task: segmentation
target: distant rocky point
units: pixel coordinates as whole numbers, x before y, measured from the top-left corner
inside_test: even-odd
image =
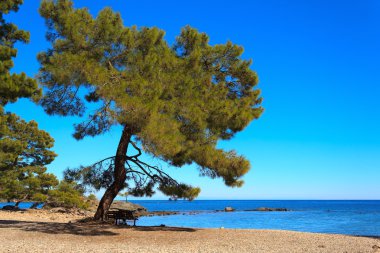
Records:
[[[282,212],[286,211],[290,211],[289,209],[285,208],[271,208],[265,207],[261,207],[256,209],[250,210],[245,210],[248,211],[260,211],[264,212],[277,211],[282,211]]]
[[[272,212],[270,211],[282,212],[291,211],[290,209],[284,208],[275,208],[263,207],[259,207],[261,208],[252,209],[242,210],[238,210],[241,211],[245,211],[249,212],[253,211],[262,212]],[[227,207],[226,207],[222,210],[216,210],[213,212],[232,212],[236,210],[235,208],[229,206]]]

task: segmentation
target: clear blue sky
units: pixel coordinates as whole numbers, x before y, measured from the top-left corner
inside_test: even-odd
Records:
[[[156,26],[166,31],[166,39],[171,43],[182,27],[189,24],[210,35],[212,44],[224,43],[229,40],[246,48],[243,57],[255,61],[251,68],[258,72],[264,102],[265,112],[259,120],[253,122],[231,141],[220,143],[220,147],[237,150],[251,161],[252,169],[245,177],[245,185],[238,189],[226,188],[221,181],[198,177],[195,166],[167,169],[178,180],[200,186],[203,190],[199,199],[380,199],[380,1],[332,1],[328,0],[302,1],[276,1],[272,0],[250,1],[197,0],[191,1],[93,0],[74,0],[76,7],[87,6],[94,15],[106,5],[120,12],[126,25]],[[100,159],[114,154],[121,129],[116,127],[110,132],[97,138],[87,138],[78,142],[71,137],[74,122],[78,122],[77,118],[48,117],[40,108],[24,99],[6,108],[28,120],[35,119],[41,128],[49,132],[57,140],[54,149],[59,156],[48,168],[61,177],[64,168],[90,164]],[[26,0],[18,14],[7,16],[21,28],[31,31],[31,43],[27,45],[18,44],[19,52],[15,62],[14,72],[24,71],[32,77],[36,74],[39,67],[35,54],[49,47],[44,37],[45,29],[44,22],[37,11],[40,0]],[[158,193],[155,198],[164,198]]]

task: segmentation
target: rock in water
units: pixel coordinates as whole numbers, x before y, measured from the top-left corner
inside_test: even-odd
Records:
[[[225,207],[224,211],[226,212],[230,212],[235,211],[235,209],[231,207]]]

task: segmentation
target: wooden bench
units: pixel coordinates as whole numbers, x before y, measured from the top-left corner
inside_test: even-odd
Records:
[[[136,220],[138,220],[138,216],[133,212],[135,211],[123,210],[109,210],[106,215],[106,219],[113,219],[115,220],[115,224],[117,225],[119,224],[118,221],[122,220],[124,225],[125,224],[126,224],[127,219],[128,220],[132,221],[133,219],[133,226],[136,226]]]

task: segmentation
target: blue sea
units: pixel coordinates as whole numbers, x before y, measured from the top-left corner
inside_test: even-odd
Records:
[[[293,200],[289,201],[283,200],[274,201],[254,200],[209,200],[181,201],[160,201],[150,200],[146,201],[136,200],[131,202],[142,205],[150,211],[179,211],[185,213],[177,215],[145,217],[140,218],[137,225],[159,225],[202,228],[217,228],[262,229],[291,230],[296,231],[326,233],[332,233],[367,236],[380,236],[380,201],[312,201],[308,200],[304,201]],[[287,212],[269,212],[243,211],[259,208],[259,207],[286,208],[292,210]],[[228,206],[235,208],[236,212],[215,212],[215,210],[222,210]],[[185,214],[190,211],[199,211],[199,213],[188,215]]]
[[[218,228],[261,229],[291,230],[296,231],[326,233],[331,233],[366,236],[380,236],[380,201],[313,201],[307,200],[303,201],[293,200],[289,201],[283,200],[274,201],[254,200],[206,200],[184,201],[180,200],[176,201],[158,200],[132,200],[131,202],[144,206],[150,211],[180,211],[180,214],[176,215],[145,217],[140,218],[137,224],[143,226],[155,226],[163,224],[167,226],[189,227],[200,228]],[[259,208],[259,207],[282,208],[286,208],[292,210],[287,212],[269,212],[243,211]],[[214,212],[217,210],[222,210],[228,206],[235,208],[236,212]],[[21,203],[20,208],[27,208],[31,205],[27,203]],[[189,212],[195,212],[195,214],[189,214]],[[5,204],[0,203],[0,207]]]

